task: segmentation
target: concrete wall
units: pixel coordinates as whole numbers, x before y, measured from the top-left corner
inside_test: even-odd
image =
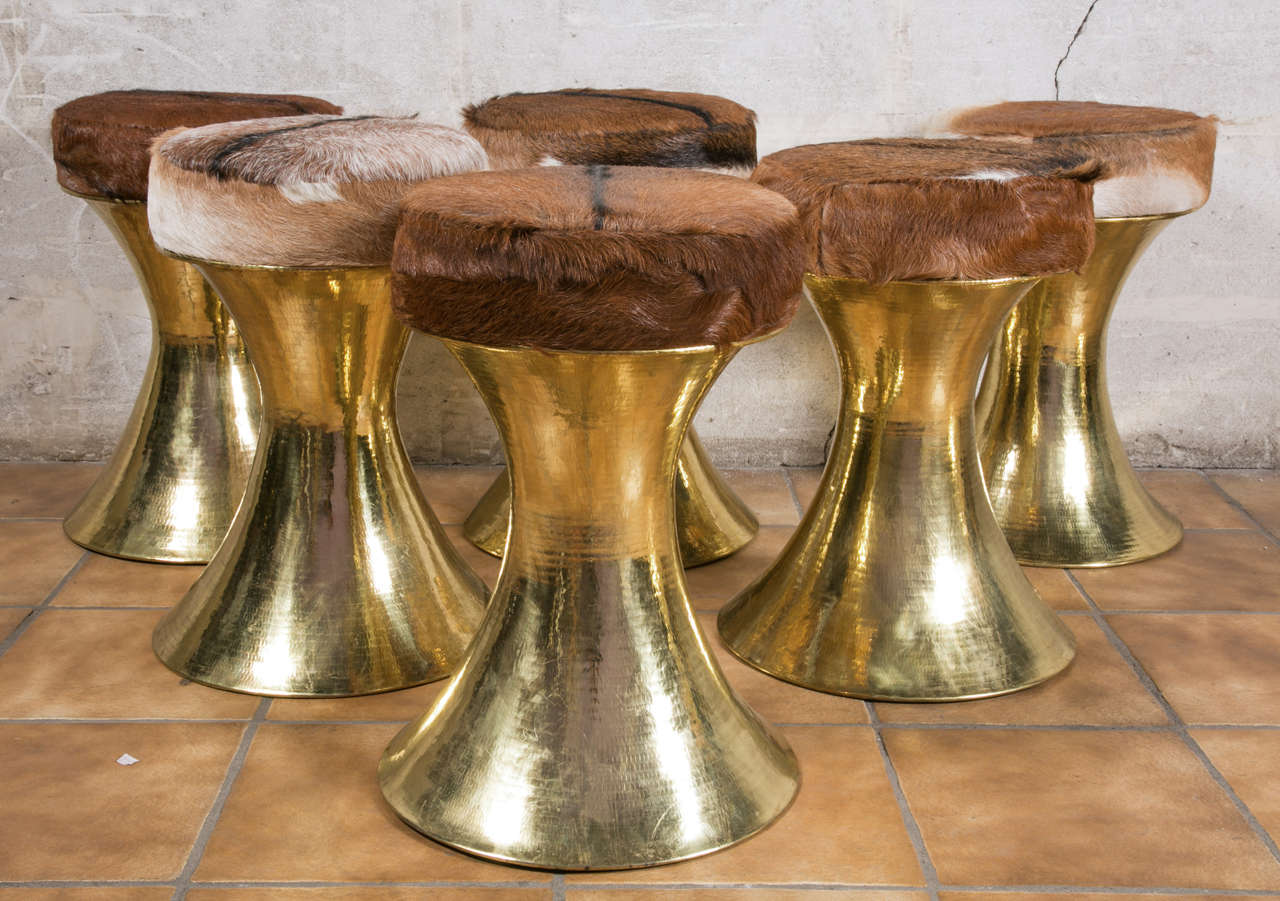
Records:
[[[147,313],[128,267],[96,217],[55,187],[47,127],[54,107],[82,93],[128,87],[301,92],[323,96],[356,111],[420,112],[428,119],[456,124],[460,105],[498,93],[575,86],[644,86],[725,94],[759,112],[761,154],[799,143],[912,133],[949,108],[985,101],[1053,98],[1055,71],[1089,6],[1088,0],[774,0],[477,3],[136,0],[97,2],[0,0],[0,336],[0,459],[95,459],[109,453],[131,405],[149,350]],[[1218,114],[1223,120],[1213,198],[1205,209],[1172,225],[1141,262],[1115,315],[1110,344],[1111,382],[1120,427],[1137,461],[1146,465],[1280,466],[1280,254],[1280,117],[1280,14],[1272,0],[1211,4],[1186,0],[1099,0],[1059,72],[1061,97],[1168,106]],[[699,429],[719,461],[726,464],[819,463],[835,409],[833,361],[820,327],[807,307],[784,336],[745,351],[720,380],[700,413]],[[414,458],[437,463],[499,460],[501,451],[476,393],[436,342],[414,336],[400,384],[403,431]]]

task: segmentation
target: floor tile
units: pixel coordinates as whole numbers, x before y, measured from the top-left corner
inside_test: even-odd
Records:
[[[1277,777],[1280,772],[1280,730],[1223,730],[1195,729],[1190,733],[1262,826],[1275,838],[1280,838],[1280,781]]]
[[[1188,529],[1253,529],[1254,525],[1224,498],[1204,476],[1193,470],[1160,469],[1138,471],[1138,477],[1140,482],[1165,509],[1172,514]]]
[[[823,471],[822,467],[787,467],[786,472],[794,488],[802,509],[806,511],[812,503]]]
[[[440,680],[429,684],[407,689],[357,697],[329,699],[280,698],[273,700],[267,716],[267,720],[278,721],[302,720],[379,721],[404,723],[426,713],[449,680]]]
[[[232,891],[214,888],[194,888],[186,895],[187,901],[348,901],[459,901],[552,901],[551,888],[468,886],[464,887],[422,886],[410,887],[380,886],[306,887],[279,886],[251,888],[237,887]],[[431,877],[424,877],[423,881],[429,881]]]
[[[914,901],[928,897],[924,892],[827,889],[817,890],[765,888],[654,887],[646,888],[600,888],[569,885],[566,894],[566,901]],[[620,883],[625,881],[626,874],[618,874]]]
[[[204,570],[203,566],[142,563],[93,554],[65,585],[53,602],[53,606],[138,606],[169,607],[179,601]]]
[[[1280,535],[1280,470],[1220,470],[1208,474],[1212,479],[1247,510],[1249,514],[1274,535]]]
[[[734,847],[698,859],[651,869],[628,871],[621,880],[618,873],[569,874],[567,883],[690,884],[714,883],[923,885],[921,873],[876,747],[873,732],[866,728],[793,726],[780,729],[796,752],[803,773],[801,790],[791,809],[763,832]]]
[[[0,519],[0,604],[40,604],[77,561],[84,555],[85,551],[64,536],[61,522],[6,522]]]
[[[869,722],[865,706],[861,700],[809,690],[772,677],[744,663],[725,648],[718,632],[715,613],[702,613],[697,616],[699,624],[713,648],[717,661],[731,685],[744,702],[768,722],[795,724],[852,724]]]
[[[1186,533],[1178,548],[1151,560],[1117,567],[1073,570],[1073,574],[1096,604],[1103,609],[1149,609],[1280,611],[1280,548],[1259,533],[1225,532]]]
[[[1224,614],[1180,615],[1109,615],[1109,622],[1184,721],[1190,723],[1259,725],[1280,723],[1280,617]]]
[[[721,475],[736,494],[753,511],[761,525],[795,525],[799,520],[799,515],[784,475],[780,469],[761,469],[757,470],[721,470]]]
[[[938,723],[1052,725],[1166,725],[1169,721],[1162,708],[1150,695],[1123,657],[1112,646],[1099,626],[1089,617],[1073,616],[1062,618],[1077,638],[1077,656],[1066,671],[1034,688],[990,699],[952,703],[924,704],[876,703],[876,710],[882,721],[890,723]]]
[[[102,464],[71,463],[0,463],[0,516],[49,516],[61,518],[69,514],[105,468]]]
[[[269,723],[260,727],[195,876],[198,881],[424,881],[533,882],[551,879],[548,874],[495,864],[460,854],[428,840],[401,823],[381,795],[376,779],[377,762],[399,725],[292,725]]]
[[[501,466],[417,466],[415,473],[425,496],[440,521],[445,524],[458,524],[463,522],[492,483],[505,469]]]
[[[175,892],[172,887],[140,886],[110,886],[97,885],[84,887],[22,887],[0,888],[0,901],[169,901]]]
[[[1023,566],[1022,570],[1045,603],[1056,610],[1088,609],[1088,604],[1064,570]]]
[[[32,612],[31,608],[0,608],[0,642],[4,641],[21,622]]]
[[[464,560],[481,578],[491,591],[495,587],[502,559],[489,554],[481,550],[469,542],[464,536],[460,525],[450,525],[444,527],[445,533]]]
[[[184,681],[161,664],[151,650],[151,636],[161,611],[107,611],[65,609],[44,611],[0,660],[0,717],[153,718],[248,718],[260,703],[256,697],[221,691]]]
[[[761,526],[755,538],[741,550],[730,556],[716,562],[685,570],[690,599],[696,609],[716,609],[744,588],[771,565],[780,553],[793,529],[787,526]]]
[[[1280,866],[1195,756],[1174,734],[1079,731],[893,729],[885,732],[885,742],[942,884],[960,885],[1156,886],[1219,889],[1280,889]]]
[[[178,875],[225,775],[244,728],[241,724],[9,724],[0,725],[0,755],[5,763],[0,774],[0,880],[172,879]],[[139,761],[128,767],[116,762],[126,752]]]

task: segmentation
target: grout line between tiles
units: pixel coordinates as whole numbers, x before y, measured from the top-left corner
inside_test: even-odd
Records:
[[[552,884],[546,879],[539,881],[528,880],[499,882],[493,881],[450,881],[446,880],[430,881],[321,881],[317,880],[192,882],[190,887],[202,890],[229,890],[251,888],[335,888],[368,887],[445,888],[546,888]]]
[[[566,878],[564,873],[556,873],[553,877],[551,883],[551,889],[552,901],[565,901],[566,891]]]
[[[568,887],[570,891],[587,890],[618,890],[645,891],[657,898],[666,892],[732,889],[737,890],[765,890],[819,892],[875,891],[880,892],[888,891],[922,893],[927,890],[919,885],[876,884],[866,883],[782,883],[760,882],[668,883],[640,882],[592,883],[577,883]]]
[[[790,467],[782,466],[781,470],[795,508],[800,519],[803,520],[805,513],[804,507],[800,501],[797,490],[791,477]]]
[[[1280,611],[1257,611],[1234,609],[1193,609],[1189,610],[1157,609],[1147,609],[1099,608],[1099,613],[1105,616],[1112,615],[1121,615],[1125,616],[1134,615],[1227,615],[1250,616],[1280,616]]]
[[[65,517],[51,516],[21,515],[15,515],[11,516],[5,515],[0,515],[0,523],[23,522],[62,522]]]
[[[931,901],[939,901],[939,879],[918,823],[911,810],[894,765],[888,752],[881,730],[881,722],[872,702],[862,701],[884,769],[922,873]]]
[[[1196,470],[1197,474],[1209,484],[1227,503],[1253,523],[1257,530],[1267,537],[1276,545],[1280,545],[1280,538],[1274,534],[1255,517],[1234,497],[1201,470]]]
[[[48,609],[52,601],[68,582],[85,564],[90,556],[90,552],[86,550],[61,578],[41,603],[32,608],[31,612],[0,642],[0,658],[17,642],[44,610]]]
[[[252,717],[245,727],[240,743],[229,764],[223,781],[203,822],[176,883],[172,901],[183,901],[191,887],[193,875],[202,859],[213,831],[219,820],[233,785],[244,765],[252,742],[260,725],[265,721],[272,699],[268,697],[261,700]]]
[[[1113,894],[1122,895],[1163,895],[1167,894],[1220,897],[1227,896],[1258,897],[1275,897],[1277,893],[1271,890],[1225,889],[1212,889],[1163,886],[1159,887],[1143,886],[1089,886],[1057,884],[1049,885],[943,885],[943,891],[957,892],[1015,893],[1019,894],[1048,893],[1071,895]]]
[[[1112,645],[1122,656],[1153,698],[1162,708],[1174,727],[1174,731],[1185,745],[1200,762],[1210,777],[1217,783],[1273,857],[1280,864],[1280,849],[1273,838],[1191,735],[1185,723],[1131,650],[1114,630],[1090,595],[1068,569],[1067,575],[1095,613],[1094,619]]]

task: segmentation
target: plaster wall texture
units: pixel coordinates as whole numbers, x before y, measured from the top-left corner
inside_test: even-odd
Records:
[[[82,93],[131,87],[308,93],[344,104],[350,112],[419,113],[428,120],[457,124],[464,103],[515,90],[637,86],[724,94],[758,111],[761,154],[802,143],[921,132],[951,108],[1008,99],[1053,99],[1055,69],[1090,6],[1088,0],[728,0],[715,4],[677,0],[538,0],[516,3],[128,0],[0,0],[0,459],[98,459],[109,455],[131,406],[148,357],[151,327],[131,271],[106,230],[84,204],[56,189],[47,127],[54,107]],[[1110,340],[1110,383],[1120,429],[1138,464],[1276,468],[1280,461],[1280,67],[1280,9],[1270,0],[1207,4],[1190,0],[1098,1],[1058,73],[1062,98],[1179,107],[1222,117],[1214,193],[1206,208],[1171,225],[1140,262],[1115,313]],[[820,325],[807,305],[783,336],[745,350],[714,387],[697,419],[704,441],[724,466],[820,463],[836,409],[835,364]],[[501,460],[501,448],[477,394],[438,341],[414,336],[400,380],[400,413],[406,444],[417,461],[466,463]]]

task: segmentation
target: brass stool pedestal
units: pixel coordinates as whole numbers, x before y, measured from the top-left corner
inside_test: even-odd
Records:
[[[1046,277],[1014,308],[991,355],[978,398],[980,453],[992,505],[1018,560],[1029,565],[1061,567],[1107,566],[1134,562],[1161,554],[1180,543],[1182,525],[1158,504],[1141,485],[1128,460],[1115,425],[1106,384],[1105,361],[1106,330],[1117,296],[1134,262],[1174,215],[1097,220],[1096,247],[1083,271]]]
[[[684,567],[691,567],[709,563],[734,553],[753,539],[759,528],[758,519],[727,484],[711,462],[694,429],[690,427],[680,448],[674,481],[677,540]],[[505,474],[494,481],[468,516],[463,527],[464,536],[481,550],[500,558],[503,554],[510,518],[510,486]]]
[[[225,542],[191,590],[157,627],[153,645],[163,663],[187,678],[220,688],[275,696],[343,696],[403,688],[452,674],[481,618],[487,589],[458,556],[417,488],[395,421],[394,388],[409,332],[392,316],[387,268],[291,270],[197,263],[230,307],[257,362],[263,394],[262,434],[246,494]]]
[[[148,230],[145,202],[115,202],[85,197],[125,250],[139,279],[152,316],[153,338],[147,373],[127,425],[108,466],[63,524],[66,534],[78,544],[101,554],[152,562],[207,563],[221,543],[243,495],[255,447],[259,415],[259,386],[233,321],[215,293],[191,264],[160,254]]]
[[[1038,683],[1065,668],[1075,654],[1072,637],[1027,581],[1004,540],[986,497],[977,458],[972,399],[980,368],[1002,318],[1034,280],[894,282],[875,287],[859,280],[806,276],[806,287],[835,347],[843,379],[840,414],[831,452],[813,503],[776,563],[721,611],[718,625],[730,650],[768,674],[817,690],[874,699],[913,701],[960,700],[1010,692]]]
[[[430,712],[395,736],[382,761],[379,776],[385,797],[406,823],[437,840],[481,856],[534,867],[580,870],[650,866],[705,854],[745,838],[772,822],[789,804],[799,784],[795,756],[729,689],[693,617],[674,536],[671,489],[679,443],[702,395],[737,348],[705,347],[620,353],[499,349],[446,340],[482,393],[506,444],[515,513],[503,568],[484,623],[462,669]]]

